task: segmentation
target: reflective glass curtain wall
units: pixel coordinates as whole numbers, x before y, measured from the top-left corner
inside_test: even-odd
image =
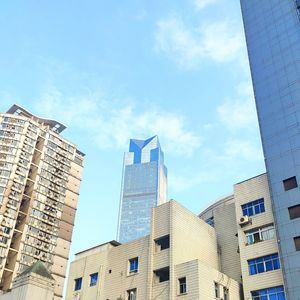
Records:
[[[120,205],[118,231],[118,240],[123,243],[139,238],[150,233],[151,210],[152,208],[165,202],[167,197],[167,170],[164,164],[164,156],[159,143],[158,137],[154,136],[146,140],[141,140],[131,139],[130,142],[129,152],[125,153],[124,158]]]
[[[300,26],[299,15],[300,1],[294,0],[241,0],[241,4],[250,64],[256,103],[267,171],[271,190],[273,208],[279,240],[278,240],[285,284],[287,299],[298,299],[300,294],[299,274],[300,266],[300,251],[297,251],[294,242],[294,237],[300,235],[300,218],[291,219],[287,209],[300,203],[300,190],[296,183],[291,189],[285,188],[284,180],[295,177],[299,185],[300,179]]]

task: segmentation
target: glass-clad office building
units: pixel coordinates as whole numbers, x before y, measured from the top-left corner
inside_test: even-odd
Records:
[[[167,196],[167,170],[164,164],[164,155],[161,149],[157,135],[145,140],[130,139],[129,151],[124,154],[123,172],[118,227],[118,241],[124,243],[141,237],[150,233],[151,213],[152,208],[166,202]]]
[[[278,237],[278,242],[284,278],[286,297],[291,300],[300,299],[300,190],[300,61],[300,0],[241,0],[241,4],[251,71],[266,165],[272,198],[272,202]]]

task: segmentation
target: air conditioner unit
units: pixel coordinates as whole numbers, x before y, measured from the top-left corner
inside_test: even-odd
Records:
[[[248,224],[250,221],[248,216],[244,216],[240,218],[239,223],[241,226],[244,225]]]

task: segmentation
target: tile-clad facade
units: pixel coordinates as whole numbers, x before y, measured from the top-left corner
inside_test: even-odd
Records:
[[[149,235],[125,244],[120,245],[115,241],[79,253],[71,264],[67,290],[66,300],[78,299],[83,300],[93,299],[97,300],[116,299],[129,299],[129,292],[136,293],[136,299],[174,300],[179,299],[213,299],[215,294],[215,283],[220,289],[220,298],[224,298],[224,290],[228,291],[230,299],[239,300],[239,283],[219,271],[219,258],[215,230],[203,221],[174,201],[171,201],[152,209],[151,231]],[[130,274],[130,260],[138,258],[138,271]],[[99,271],[97,286],[90,286],[90,275]],[[186,283],[185,290],[180,290],[179,279],[184,279]],[[80,289],[76,290],[76,281],[82,277]],[[160,283],[159,278],[163,279]]]
[[[236,235],[237,231],[237,227],[235,209],[235,203],[234,194],[227,197],[218,201],[203,211],[199,216],[202,219],[214,227],[216,233],[218,246],[218,250],[220,254],[220,265],[221,271],[237,281],[241,283],[241,271],[240,256],[238,252],[239,245],[237,236]]]
[[[278,254],[278,246],[271,201],[267,176],[267,174],[263,174],[258,176],[237,184],[234,187],[234,196],[236,207],[236,218],[239,246],[243,284],[244,293],[245,299],[252,299],[251,296],[254,291],[261,290],[284,285],[282,273],[282,268],[278,269],[251,275],[248,262],[252,260],[259,259],[263,257],[267,257],[273,254]],[[244,222],[245,216],[242,209],[246,203],[251,203],[259,199],[263,199],[263,209],[256,207],[256,215],[254,210],[253,215],[249,216],[248,221]],[[269,231],[264,231],[265,227]],[[252,236],[247,238],[250,234]]]
[[[256,103],[262,141],[272,200],[275,222],[277,226],[280,253],[286,290],[288,299],[299,299],[300,291],[299,277],[300,263],[300,253],[294,242],[294,238],[300,235],[300,218],[291,219],[288,212],[289,207],[300,204],[300,190],[298,186],[289,190],[284,189],[284,180],[295,176],[298,183],[300,182],[300,132],[299,128],[300,114],[300,18],[300,5],[299,0],[241,0],[241,4],[251,71]]]
[[[62,295],[66,268],[75,216],[83,165],[83,154],[77,150],[75,145],[62,138],[59,133],[65,128],[62,124],[52,120],[42,119],[31,114],[15,104],[6,114],[0,114],[0,218],[1,225],[0,236],[0,274],[1,282],[0,287],[3,291],[10,289],[14,278],[21,272],[36,261],[41,260],[51,271],[56,281],[55,292],[55,298],[60,299]]]

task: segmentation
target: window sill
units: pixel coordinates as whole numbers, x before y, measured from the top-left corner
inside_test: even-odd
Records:
[[[139,274],[139,272],[130,272],[132,273],[128,273],[127,276],[128,277],[129,277]]]
[[[177,294],[177,296],[184,296],[188,294],[188,292],[183,293]]]

